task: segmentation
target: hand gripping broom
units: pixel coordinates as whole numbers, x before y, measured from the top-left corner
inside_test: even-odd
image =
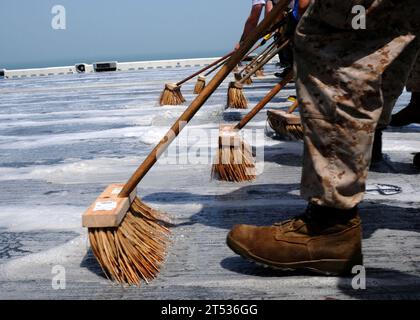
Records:
[[[108,187],[90,207],[83,216],[83,226],[88,228],[89,237],[93,253],[107,276],[118,282],[139,285],[142,280],[148,281],[156,277],[163,262],[169,239],[169,230],[162,225],[163,214],[144,204],[136,195],[136,187],[157,161],[159,157],[198,111],[216,89],[263,34],[267,33],[288,3],[288,0],[282,0],[278,6],[272,11],[248,37],[241,48],[235,52],[202,92],[183,113],[160,142],[156,146],[131,177],[125,185],[113,185]]]
[[[293,72],[291,71],[235,126],[225,125],[220,125],[218,144],[218,150],[215,162],[212,167],[212,178],[224,181],[237,182],[249,181],[256,178],[256,174],[255,163],[250,145],[241,139],[238,132],[250,122],[274,97],[278,93],[293,79]]]
[[[275,48],[271,49],[267,55],[263,59],[253,66],[249,73],[246,74],[240,81],[232,82],[229,85],[227,97],[227,108],[246,109],[248,106],[248,101],[243,91],[243,86],[250,77],[258,70],[263,66],[267,64],[273,57],[285,47],[286,47],[290,40],[285,40],[281,45]]]
[[[221,62],[231,57],[234,52],[234,50],[223,57],[217,60],[212,63],[189,76],[183,80],[176,83],[169,83],[165,84],[165,87],[161,95],[159,100],[160,106],[167,105],[181,105],[186,101],[183,96],[181,90],[181,86],[185,83],[204,72],[213,67],[217,65]]]

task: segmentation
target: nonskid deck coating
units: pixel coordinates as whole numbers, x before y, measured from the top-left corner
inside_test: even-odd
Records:
[[[157,165],[139,185],[138,192],[145,202],[168,213],[175,225],[166,263],[157,280],[137,288],[124,288],[106,280],[90,252],[85,230],[81,226],[81,214],[107,184],[124,181],[156,143],[186,106],[157,107],[157,100],[165,82],[179,80],[193,72],[193,67],[174,70],[151,70],[135,72],[75,75],[0,81],[0,299],[55,299],[60,298],[91,299],[343,299],[420,298],[420,174],[411,165],[412,153],[420,151],[420,127],[415,125],[385,132],[384,149],[390,159],[369,174],[369,191],[361,208],[364,225],[364,253],[367,276],[367,290],[353,290],[350,278],[311,276],[307,274],[274,272],[254,265],[236,256],[225,245],[226,232],[236,223],[269,224],[302,212],[306,204],[298,196],[303,145],[298,142],[283,142],[259,135],[257,147],[264,145],[264,169],[255,182],[238,184],[210,181],[210,164]],[[246,111],[224,110],[228,79],[199,112],[186,132],[216,132],[220,123],[238,120]],[[277,81],[271,76],[275,66],[266,67],[267,77],[254,82],[245,92],[253,106]],[[53,267],[59,265],[66,269],[66,290],[53,290]],[[284,109],[288,107],[287,96],[296,92],[291,84],[267,107]],[[382,195],[374,191],[377,183],[400,186],[403,192],[393,195]],[[266,112],[261,112],[249,127],[263,133],[266,125]],[[181,88],[188,103],[193,99],[193,81]],[[398,102],[398,109],[407,103],[408,95],[404,94]],[[207,141],[203,140],[197,145],[206,146]]]

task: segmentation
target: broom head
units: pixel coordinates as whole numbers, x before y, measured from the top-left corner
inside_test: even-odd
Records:
[[[237,182],[250,181],[256,179],[256,172],[255,161],[252,152],[252,148],[241,138],[237,129],[230,125],[221,125],[220,127],[218,143],[218,149],[215,161],[212,167],[212,178],[223,181]]]
[[[248,101],[246,97],[243,92],[243,85],[240,83],[236,82],[232,82],[229,84],[227,102],[227,107],[239,109],[246,109],[248,106]]]
[[[175,85],[177,84],[167,83],[169,84],[165,84],[165,87],[160,97],[160,101],[159,102],[161,106],[168,105],[180,105],[184,103],[186,101],[183,96],[181,92],[181,86]]]
[[[238,72],[239,73],[234,73],[234,77],[236,81],[238,81],[242,80],[242,74]]]
[[[255,77],[263,77],[265,76],[264,71],[262,68],[258,70],[255,72]]]
[[[267,110],[268,122],[271,128],[276,132],[277,136],[283,139],[290,140],[303,140],[304,135],[303,132],[303,128],[300,117],[298,115],[280,110]]]
[[[251,77],[247,77],[247,79],[242,82],[246,85],[252,85],[253,83],[253,81]]]
[[[206,83],[206,77],[204,76],[199,76],[196,83],[194,90],[194,94],[200,94],[205,87]]]
[[[136,195],[136,189],[126,198],[117,197],[124,186],[120,184],[114,184],[107,187],[104,191],[88,209],[83,216],[83,226],[88,228],[89,239],[93,253],[107,277],[122,284],[139,285],[142,280],[148,282],[156,277],[164,260],[167,246],[169,241],[169,231],[164,224],[169,222],[164,218],[164,214],[145,205]]]
[[[252,70],[253,68],[249,66],[247,66],[244,71],[244,76],[248,76]],[[251,77],[247,77],[247,79],[242,82],[246,85],[250,85],[253,84],[253,81]]]

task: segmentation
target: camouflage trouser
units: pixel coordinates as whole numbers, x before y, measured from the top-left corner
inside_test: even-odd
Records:
[[[315,204],[345,209],[353,208],[362,200],[371,157],[373,135],[384,106],[384,99],[389,99],[401,92],[409,73],[409,68],[405,68],[401,76],[398,65],[408,62],[411,66],[420,47],[417,35],[420,29],[420,5],[417,0],[314,0],[298,26],[295,41],[295,61],[297,89],[305,135],[304,159],[301,188],[302,197]],[[376,8],[367,16],[367,29],[356,30],[352,28],[352,9],[355,4],[362,4],[368,9],[373,2]],[[395,75],[401,83],[394,85],[394,78],[390,75]]]
[[[420,54],[418,54],[416,62],[413,68],[412,69],[406,85],[408,91],[413,92],[420,92]]]
[[[405,50],[390,66],[383,74],[382,83],[382,87],[384,104],[382,113],[378,123],[378,128],[385,129],[391,120],[392,112],[398,98],[403,91],[405,85],[408,91],[420,92],[420,55],[416,54],[416,49],[417,44],[413,43],[413,45]],[[420,38],[415,40],[415,42],[419,42]]]

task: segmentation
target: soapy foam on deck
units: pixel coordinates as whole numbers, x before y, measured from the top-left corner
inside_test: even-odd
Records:
[[[24,128],[47,126],[56,125],[67,125],[90,124],[110,124],[114,125],[123,124],[141,126],[151,126],[154,116],[120,116],[120,118],[114,118],[112,117],[107,117],[81,118],[74,118],[54,120],[50,120],[44,121],[45,120],[35,121],[8,121],[4,123],[0,123],[0,129],[6,128],[19,127],[26,127]]]
[[[28,136],[24,137],[20,136],[0,136],[0,149],[32,149],[55,145],[66,145],[81,142],[105,139],[130,138],[138,138],[138,142],[143,142],[143,136],[152,129],[148,127],[129,127],[125,128],[114,129],[86,132],[81,132],[60,134],[48,135]],[[162,132],[161,137],[167,129],[164,128],[153,128],[154,131]],[[144,143],[150,143],[150,137],[145,139]]]
[[[16,232],[34,230],[60,230],[64,229],[71,230],[81,229],[81,225],[80,218],[85,209],[85,208],[75,206],[57,205],[37,205],[23,206],[0,206],[0,228],[4,228],[9,231]]]
[[[62,184],[91,183],[102,182],[100,183],[113,182],[126,176],[127,172],[131,172],[135,166],[139,163],[138,157],[128,157],[126,158],[98,158],[90,160],[81,160],[74,159],[63,164],[34,166],[18,168],[0,168],[0,181],[17,180],[41,180],[51,183]]]

